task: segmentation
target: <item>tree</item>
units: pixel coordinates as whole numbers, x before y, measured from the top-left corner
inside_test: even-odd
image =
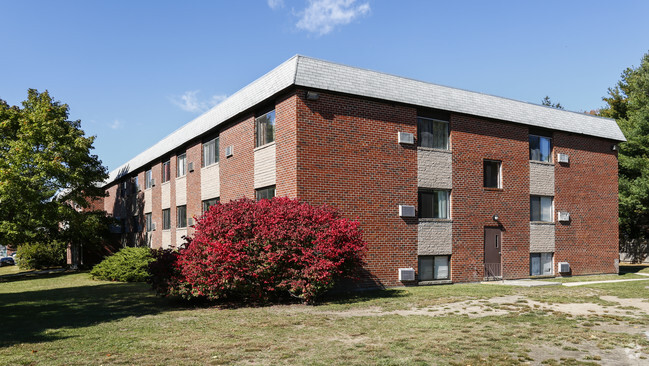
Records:
[[[628,67],[621,75],[621,79],[614,88],[609,88],[607,97],[602,98],[608,104],[607,108],[601,110],[601,115],[607,117],[615,119],[628,141],[619,145],[619,184],[620,246],[621,250],[631,254],[636,261],[644,259],[648,255],[649,233],[649,52],[643,58],[638,68]]]
[[[542,100],[541,104],[545,106],[548,106],[554,108],[563,110],[565,108],[559,103],[553,103],[550,98],[549,96],[545,96]]]
[[[47,91],[41,93],[31,88],[22,106],[11,106],[0,98],[0,245],[17,245],[34,242],[49,242],[56,239],[70,239],[70,222],[96,221],[91,215],[72,206],[71,201],[82,208],[89,207],[91,200],[105,195],[102,188],[96,184],[107,179],[107,172],[96,155],[92,155],[94,136],[86,137],[79,120],[73,121],[68,120],[69,107],[52,99]]]

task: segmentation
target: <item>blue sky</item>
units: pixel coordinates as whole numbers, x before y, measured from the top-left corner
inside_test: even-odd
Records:
[[[34,1],[0,1],[0,98],[16,105],[25,99],[27,88],[48,89],[54,98],[70,105],[72,119],[81,119],[85,133],[97,136],[95,153],[112,170],[295,54],[299,54],[444,85],[536,103],[547,95],[570,110],[581,111],[603,107],[602,97],[618,80],[624,68],[639,64],[643,54],[649,51],[649,1],[431,1],[343,0],[157,1]]]

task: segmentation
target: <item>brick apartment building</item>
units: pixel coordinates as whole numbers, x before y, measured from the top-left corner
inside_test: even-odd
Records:
[[[617,143],[625,140],[615,121],[437,85],[296,55],[112,172],[105,186],[109,196],[104,199],[104,209],[123,223],[119,230],[124,245],[148,245],[154,247],[178,247],[184,235],[192,235],[192,220],[213,204],[240,198],[296,197],[315,205],[329,204],[361,223],[368,246],[367,273],[376,285],[393,286],[402,284],[480,281],[486,277],[523,278],[539,275],[617,273],[618,260]]]

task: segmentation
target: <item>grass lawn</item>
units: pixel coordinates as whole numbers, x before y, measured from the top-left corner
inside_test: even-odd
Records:
[[[649,310],[649,281],[588,285],[570,288],[561,286],[526,288],[473,284],[402,288],[333,297],[316,306],[290,305],[248,308],[189,307],[153,295],[145,284],[130,284],[92,281],[86,273],[57,273],[46,275],[0,279],[0,311],[2,318],[0,337],[0,365],[217,365],[222,364],[409,365],[413,364],[500,365],[504,364],[587,365],[618,363],[649,364]]]

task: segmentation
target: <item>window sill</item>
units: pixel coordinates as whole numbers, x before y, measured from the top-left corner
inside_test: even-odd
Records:
[[[453,283],[452,280],[448,279],[444,280],[438,280],[420,281],[419,280],[418,285],[422,286],[429,285],[436,285],[451,284]]]
[[[547,162],[535,160],[529,160],[529,163],[532,164],[544,165],[549,166],[553,166],[555,165],[554,162]]]
[[[483,187],[483,190],[486,191],[490,191],[501,192],[505,190],[502,188]]]
[[[214,162],[216,163],[213,163],[209,165],[202,167],[201,170],[210,169],[216,167],[220,166],[219,165],[219,162]]]
[[[161,183],[161,187],[162,186],[169,184],[170,184],[171,180],[164,182]]]
[[[276,141],[275,141],[268,143],[264,145],[259,146],[253,149],[253,153],[254,152],[265,149],[266,148],[273,146],[276,144]]]
[[[554,222],[536,221],[530,221],[530,225],[550,225],[554,226],[555,224]]]
[[[177,181],[182,180],[186,178],[186,175],[182,175],[184,176],[176,177],[175,181],[176,180]]]
[[[176,229],[178,230],[176,231],[181,230],[187,230],[187,227],[177,227]]]
[[[443,153],[452,154],[452,150],[450,149],[443,149],[433,148],[418,146],[417,149],[423,151],[427,151],[438,152]]]
[[[419,222],[421,223],[424,222],[439,222],[448,223],[452,223],[453,221],[452,219],[434,218],[419,218]]]

